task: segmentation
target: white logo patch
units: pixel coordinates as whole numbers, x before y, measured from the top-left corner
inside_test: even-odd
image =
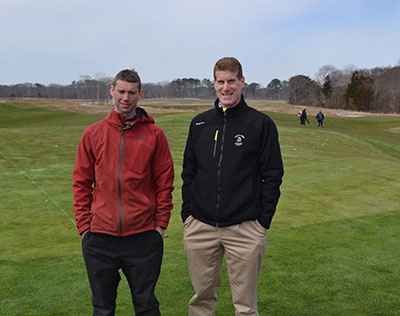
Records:
[[[241,134],[238,134],[234,136],[235,142],[234,140],[234,145],[240,147],[238,146],[242,146],[244,144],[245,136]]]
[[[197,127],[198,125],[202,125],[206,123],[204,121],[202,122],[196,122]]]

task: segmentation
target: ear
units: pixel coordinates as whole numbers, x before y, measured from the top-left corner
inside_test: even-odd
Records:
[[[139,95],[140,99],[143,97],[144,91],[142,89],[139,91]]]
[[[112,96],[115,88],[112,84],[110,87],[110,93]]]
[[[245,78],[243,75],[242,78],[240,80],[241,84],[241,88],[243,88],[245,84]]]

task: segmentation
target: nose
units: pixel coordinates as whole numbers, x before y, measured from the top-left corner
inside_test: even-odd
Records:
[[[229,85],[226,81],[223,85],[223,90],[227,90],[229,87]]]

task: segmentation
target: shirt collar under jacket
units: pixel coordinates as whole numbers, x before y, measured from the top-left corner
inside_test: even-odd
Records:
[[[226,117],[229,117],[237,115],[243,112],[248,106],[245,101],[243,95],[241,95],[241,99],[239,103],[234,107],[227,108],[225,112],[226,113]],[[219,99],[217,98],[214,104],[217,112],[218,117],[219,116],[224,116],[224,112],[221,106],[220,105]]]

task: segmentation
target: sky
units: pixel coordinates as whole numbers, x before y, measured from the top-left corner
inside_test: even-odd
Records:
[[[0,84],[7,85],[22,83],[60,84],[65,85],[87,76],[98,78],[102,76],[113,77],[122,69],[135,68],[145,83],[157,83],[182,78],[213,79],[213,65],[220,57],[233,56],[241,62],[247,83],[256,82],[265,87],[272,79],[287,80],[296,75],[306,75],[313,79],[320,68],[325,65],[332,65],[340,70],[352,65],[359,69],[400,65],[400,0],[209,0],[194,1],[186,0],[114,0],[0,0]]]

